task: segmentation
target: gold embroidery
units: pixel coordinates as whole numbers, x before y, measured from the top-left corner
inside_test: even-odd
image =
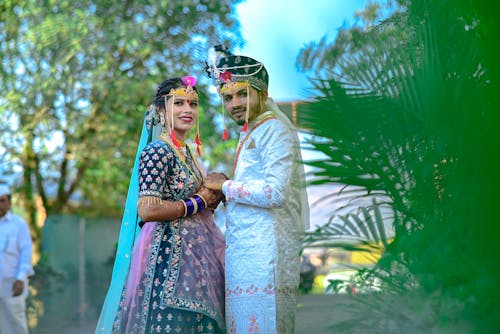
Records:
[[[252,138],[252,141],[248,144],[247,148],[250,149],[252,149],[256,147],[255,144],[255,142]]]
[[[137,205],[142,207],[146,206],[157,205],[161,205],[162,203],[162,199],[158,197],[154,196],[144,196],[140,198],[139,197],[138,203]]]
[[[231,81],[224,84],[220,89],[220,94],[233,94],[241,89],[250,87],[250,85],[248,81],[240,82],[235,82]]]

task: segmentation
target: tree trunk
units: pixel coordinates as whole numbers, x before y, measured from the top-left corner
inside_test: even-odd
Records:
[[[37,215],[38,211],[37,209],[36,198],[33,191],[34,187],[33,179],[34,175],[35,157],[32,144],[33,135],[28,135],[24,151],[25,159],[23,159],[23,184],[22,188],[23,204],[26,215],[26,219],[30,229],[33,242],[33,252],[40,255],[41,247],[41,229],[37,223]]]

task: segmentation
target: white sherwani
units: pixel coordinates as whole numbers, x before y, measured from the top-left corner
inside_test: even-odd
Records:
[[[296,292],[299,282],[299,238],[308,222],[307,198],[304,185],[304,173],[297,134],[289,122],[280,111],[267,111],[250,124],[247,132],[241,132],[235,164],[233,180],[225,181],[223,188],[227,200],[226,209],[226,325],[228,333],[294,333],[296,298]],[[270,108],[278,109],[270,100]]]

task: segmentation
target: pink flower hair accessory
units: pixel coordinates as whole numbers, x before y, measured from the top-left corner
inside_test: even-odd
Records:
[[[191,87],[195,86],[197,81],[195,77],[191,76],[185,76],[181,78],[182,81],[186,87]]]
[[[221,79],[225,82],[230,82],[232,77],[232,76],[231,72],[227,71],[226,71],[222,73],[220,77],[221,77]]]

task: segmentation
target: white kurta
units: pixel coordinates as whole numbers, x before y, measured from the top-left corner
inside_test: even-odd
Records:
[[[273,114],[269,111],[259,116],[257,120],[251,123],[248,130],[240,135],[240,150],[237,156],[233,180],[225,181],[223,189],[227,199],[226,210],[226,325],[228,333],[294,333],[296,300],[296,293],[299,282],[299,239],[306,223],[302,217],[308,216],[308,208],[303,206],[306,200],[304,184],[304,173],[297,134],[291,126],[279,118],[273,118],[259,124],[262,119]]]
[[[13,284],[17,280],[25,281],[24,297],[28,295],[28,289],[26,285],[28,276],[33,275],[32,258],[32,242],[28,226],[22,218],[10,212],[0,218],[0,298],[11,297]]]
[[[7,214],[0,218],[0,333],[23,334],[28,333],[27,319],[25,309],[25,300],[28,294],[28,277],[34,273],[31,262],[32,256],[32,242],[28,227],[22,218],[7,211]],[[12,291],[13,285],[16,280],[20,280],[24,281],[24,287],[22,296],[12,297]]]

